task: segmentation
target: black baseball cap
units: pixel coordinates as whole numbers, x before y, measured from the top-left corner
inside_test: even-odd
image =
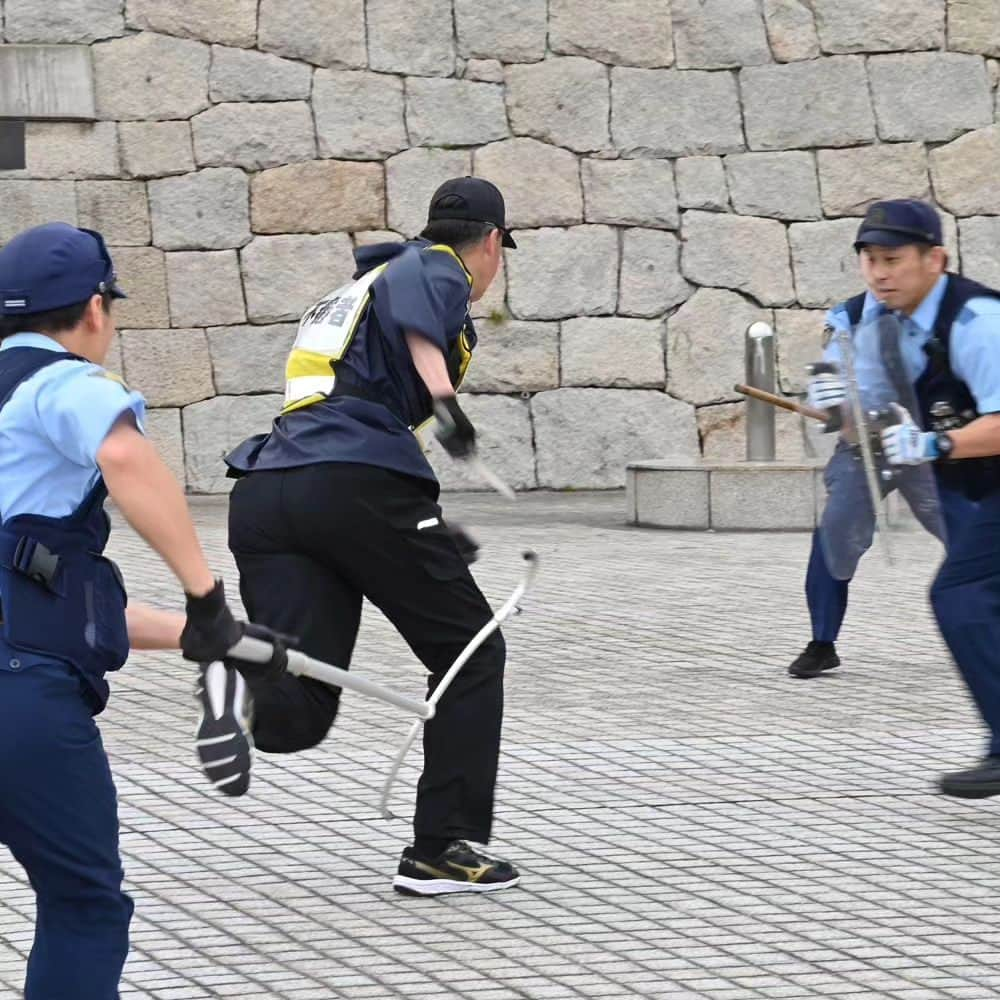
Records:
[[[118,285],[114,266],[103,237],[96,231],[78,228],[65,223],[49,223],[24,231],[10,241],[0,252],[0,316],[47,312],[86,301],[95,294],[108,294],[113,298],[126,298],[125,294]]]
[[[485,179],[467,176],[448,180],[438,187],[432,196],[428,213],[428,222],[443,220],[459,220],[480,222],[494,225],[501,232],[503,246],[516,250],[517,245],[506,226],[505,203],[502,193],[495,185]]]
[[[923,244],[933,246],[943,245],[942,221],[933,206],[915,199],[898,199],[875,202],[868,210],[859,228],[854,247],[857,252],[867,245],[895,247],[911,244]]]

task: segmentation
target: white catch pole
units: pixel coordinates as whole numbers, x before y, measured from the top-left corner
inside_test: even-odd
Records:
[[[470,641],[452,664],[426,702],[428,712],[413,723],[396,756],[384,782],[379,807],[382,817],[386,819],[394,818],[388,804],[391,790],[405,757],[425,722],[434,717],[437,705],[457,674],[488,637],[492,634],[517,606],[533,582],[538,570],[538,556],[533,551],[527,550],[522,555],[527,563],[522,578],[506,601]]]

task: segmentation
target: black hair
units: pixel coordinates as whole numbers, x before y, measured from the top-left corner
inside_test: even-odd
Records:
[[[7,337],[23,332],[34,332],[52,335],[62,333],[72,329],[79,324],[90,301],[89,296],[86,300],[46,312],[21,314],[0,317],[0,341]],[[105,313],[110,313],[112,297],[109,292],[101,293],[102,306]]]
[[[490,223],[466,220],[441,219],[430,221],[421,233],[421,237],[433,243],[446,245],[457,251],[474,245],[482,241],[496,226]]]

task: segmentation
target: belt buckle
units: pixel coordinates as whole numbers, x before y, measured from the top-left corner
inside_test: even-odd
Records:
[[[53,553],[43,543],[24,535],[17,543],[12,560],[14,569],[47,588],[52,589],[59,562],[59,556]]]

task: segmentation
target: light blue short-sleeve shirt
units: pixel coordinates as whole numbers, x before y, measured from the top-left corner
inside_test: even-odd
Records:
[[[0,519],[7,520],[22,513],[61,518],[74,512],[95,486],[101,473],[95,456],[111,428],[123,414],[131,413],[141,431],[146,407],[143,395],[129,390],[119,379],[98,365],[69,358],[46,366],[20,384],[0,412]],[[22,346],[67,353],[63,347],[50,337],[33,333],[21,333],[3,339],[0,351]]]
[[[950,364],[955,375],[967,384],[981,414],[1000,412],[1000,299],[979,297],[969,300],[953,324],[949,341]],[[902,331],[900,346],[904,367],[912,384],[916,383],[927,366],[928,359],[924,348],[933,336],[934,326],[947,285],[947,276],[942,276],[910,317],[899,315]],[[876,336],[858,336],[854,337],[856,373],[864,405],[879,406],[894,398],[894,391],[887,381]],[[843,303],[827,312],[826,323],[835,332],[824,350],[824,360],[839,364],[842,358],[835,331],[850,330],[850,321]],[[869,291],[865,298],[858,330],[863,332],[865,325],[887,311]]]

